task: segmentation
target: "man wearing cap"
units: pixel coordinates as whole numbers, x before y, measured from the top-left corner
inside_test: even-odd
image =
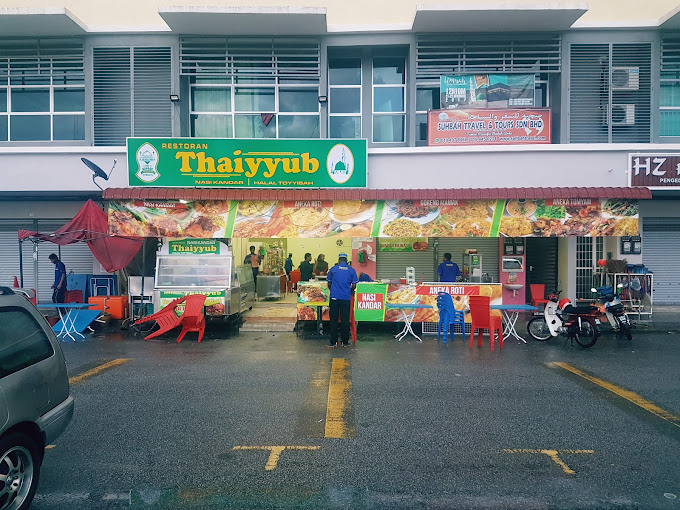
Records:
[[[358,278],[355,270],[347,264],[347,253],[339,253],[339,262],[330,269],[327,276],[327,281],[330,292],[330,342],[329,347],[333,348],[336,347],[338,338],[338,319],[340,319],[340,335],[343,346],[349,346],[351,293],[357,282]]]

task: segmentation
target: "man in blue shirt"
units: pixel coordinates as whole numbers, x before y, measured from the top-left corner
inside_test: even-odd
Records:
[[[358,281],[358,278],[355,270],[347,264],[347,255],[344,253],[340,253],[338,263],[329,270],[327,277],[327,281],[330,292],[330,344],[328,347],[332,348],[336,347],[338,338],[338,321],[340,318],[340,334],[343,347],[349,346],[351,294],[353,289]]]
[[[445,253],[443,262],[438,266],[437,273],[439,276],[439,282],[456,282],[461,273],[457,264],[451,261],[451,253]]]
[[[289,280],[290,278],[290,274],[292,270],[293,266],[292,257],[292,253],[288,253],[288,257],[285,261],[284,265],[284,269],[288,278]]]
[[[373,280],[367,273],[361,272],[360,271],[358,281],[361,282],[373,282]]]
[[[55,266],[55,274],[54,283],[51,287],[53,291],[52,299],[53,303],[65,303],[66,281],[66,272],[65,265],[61,262],[56,254],[53,253],[49,255],[49,259]]]

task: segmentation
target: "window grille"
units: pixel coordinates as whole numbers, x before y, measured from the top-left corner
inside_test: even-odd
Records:
[[[661,42],[660,97],[660,136],[680,136],[680,32],[663,32]]]

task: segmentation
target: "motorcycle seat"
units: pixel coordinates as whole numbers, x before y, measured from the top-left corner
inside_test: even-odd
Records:
[[[574,306],[570,305],[566,307],[562,310],[566,313],[576,315],[588,315],[598,308],[587,305],[583,306]]]

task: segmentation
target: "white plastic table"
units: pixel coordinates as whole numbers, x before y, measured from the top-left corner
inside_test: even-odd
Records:
[[[422,343],[422,339],[417,335],[415,333],[412,328],[412,323],[417,309],[430,309],[434,306],[422,304],[396,304],[388,303],[385,308],[399,309],[401,313],[401,318],[404,323],[404,329],[394,337],[399,341],[409,333]],[[409,313],[406,313],[406,310],[413,310]]]
[[[53,304],[43,304],[37,305],[37,308],[56,308],[59,314],[61,321],[61,329],[57,334],[57,338],[68,337],[75,341],[77,340],[73,335],[80,335],[81,339],[85,336],[77,330],[75,323],[80,311],[88,309],[93,306],[97,306],[96,304],[86,303],[55,303]]]
[[[508,304],[506,305],[491,305],[489,309],[501,310],[503,317],[504,326],[503,335],[504,340],[510,337],[513,337],[520,341],[526,343],[526,340],[517,333],[515,326],[520,312],[533,311],[537,311],[538,308],[530,305],[512,304]]]

